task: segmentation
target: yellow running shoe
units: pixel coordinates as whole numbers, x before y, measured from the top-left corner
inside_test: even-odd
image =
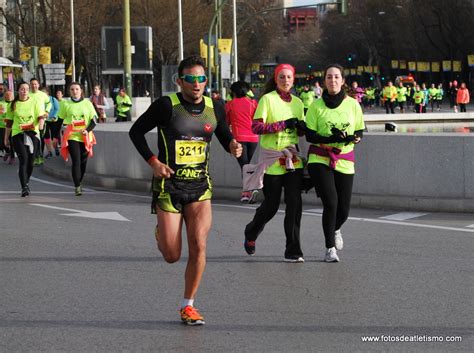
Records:
[[[188,305],[189,306],[186,306],[180,310],[180,314],[182,322],[188,325],[204,325],[205,323],[204,319],[201,315],[197,309],[192,306]]]

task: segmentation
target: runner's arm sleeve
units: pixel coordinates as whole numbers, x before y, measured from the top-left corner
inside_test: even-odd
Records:
[[[146,162],[155,155],[154,154],[149,147],[144,135],[156,127],[166,127],[168,124],[172,114],[172,107],[170,97],[162,97],[155,101],[150,106],[135,122],[132,126],[129,132],[129,137],[137,150]]]
[[[274,133],[284,130],[286,128],[286,124],[284,120],[282,121],[267,124],[262,121],[264,120],[258,119],[254,119],[252,122],[252,132],[259,135],[263,134],[267,134]]]
[[[90,132],[95,128],[96,124],[95,119],[91,119],[86,129],[86,131]]]
[[[226,151],[230,153],[229,145],[232,139],[234,138],[230,131],[226,121],[226,117],[225,110],[223,105],[218,103],[216,104],[214,100],[214,108],[217,120],[217,126],[215,130],[216,137],[217,137],[220,143]]]

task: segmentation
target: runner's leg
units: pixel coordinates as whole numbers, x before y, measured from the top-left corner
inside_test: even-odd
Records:
[[[185,283],[184,298],[189,299],[193,299],[198,289],[206,264],[206,247],[208,235],[212,222],[212,212],[210,200],[196,202],[190,203],[184,206],[183,214],[186,225],[189,252],[189,256],[185,274]]]
[[[156,207],[159,239],[158,244],[158,248],[162,254],[165,261],[169,263],[173,263],[179,260],[181,255],[182,241],[181,233],[182,231],[183,215],[179,213],[175,213],[163,211],[158,206]]]

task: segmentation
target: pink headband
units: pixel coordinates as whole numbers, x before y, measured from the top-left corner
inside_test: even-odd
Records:
[[[292,65],[288,64],[280,64],[275,68],[274,75],[274,80],[276,81],[278,77],[278,75],[282,70],[287,69],[291,71],[294,77],[295,73],[295,69]]]

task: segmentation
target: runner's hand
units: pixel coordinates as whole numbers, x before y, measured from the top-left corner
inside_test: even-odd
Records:
[[[167,165],[157,160],[153,162],[151,166],[153,170],[153,175],[158,178],[170,178],[173,173],[174,175],[174,171]]]
[[[242,145],[239,143],[234,139],[232,139],[229,145],[230,153],[237,158],[238,158],[241,156],[242,152]]]

